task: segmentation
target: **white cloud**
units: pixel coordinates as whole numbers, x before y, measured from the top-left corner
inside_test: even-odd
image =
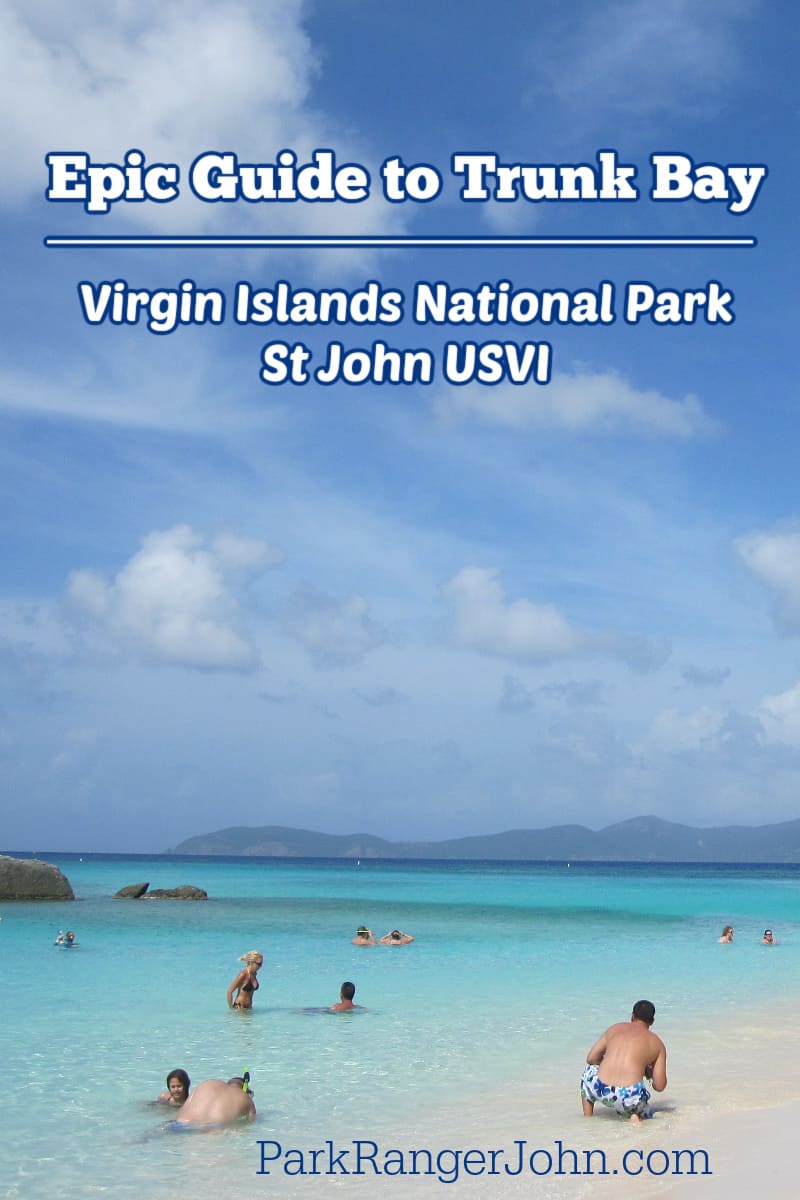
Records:
[[[719,743],[725,724],[725,713],[705,706],[688,714],[672,709],[665,709],[656,714],[651,726],[648,740],[651,747],[668,752],[681,752],[715,748]]]
[[[800,531],[789,530],[784,532],[764,533],[759,532],[739,538],[735,544],[738,553],[751,573],[771,594],[774,620],[780,631],[787,634],[800,634]]]
[[[185,433],[222,433],[268,429],[282,423],[285,411],[275,399],[270,406],[249,403],[213,357],[213,351],[198,338],[180,342],[156,338],[141,330],[122,341],[92,343],[91,351],[74,358],[66,348],[57,363],[45,358],[15,366],[0,363],[0,408],[48,418],[66,418],[136,429],[154,429]],[[257,373],[258,353],[253,348],[253,374]]]
[[[572,655],[588,647],[586,636],[576,629],[551,605],[538,605],[524,598],[508,602],[496,570],[472,566],[464,568],[444,586],[444,593],[454,608],[454,638],[458,644],[485,653],[511,658],[544,660]]]
[[[444,422],[471,419],[512,429],[562,429],[573,433],[630,431],[668,437],[687,438],[711,432],[715,427],[696,397],[690,395],[678,400],[671,399],[652,389],[637,389],[614,370],[598,373],[579,368],[573,375],[557,374],[547,386],[502,384],[491,388],[469,385],[440,392],[434,399],[435,412]]]
[[[310,93],[318,67],[317,54],[302,25],[306,5],[275,0],[175,0],[166,6],[153,0],[85,0],[79,5],[55,6],[44,0],[5,0],[0,60],[4,117],[0,138],[4,167],[3,204],[43,192],[47,183],[46,154],[57,151],[87,152],[94,163],[121,163],[128,148],[142,150],[148,163],[177,163],[181,168],[181,199],[167,203],[120,203],[113,210],[117,219],[156,229],[185,230],[187,206],[191,206],[192,231],[241,219],[241,205],[203,203],[191,197],[186,176],[192,162],[202,152],[232,150],[244,162],[269,162],[280,149],[295,149],[302,164],[315,148],[333,148],[339,161],[363,161],[369,156],[348,131],[335,128],[323,112],[310,106]],[[303,232],[324,232],[335,222],[338,232],[356,231],[367,219],[373,232],[403,223],[396,207],[369,201],[363,204],[304,204]],[[248,229],[287,230],[298,222],[296,204],[247,205]]]
[[[370,617],[366,600],[356,593],[340,600],[315,589],[308,588],[296,591],[291,598],[284,614],[283,624],[285,631],[307,650],[316,666],[326,668],[353,664],[359,662],[371,651],[387,642],[386,632]]]
[[[800,682],[783,693],[765,696],[756,710],[756,716],[760,722],[763,732],[763,738],[767,743],[778,744],[793,748],[800,748]]]
[[[72,571],[67,584],[67,598],[73,610],[107,634],[115,643],[150,660],[203,669],[252,669],[258,662],[257,650],[243,628],[239,606],[231,588],[230,575],[252,574],[279,560],[279,552],[265,544],[227,535],[207,543],[190,526],[182,525],[152,533],[143,539],[140,549],[110,582],[93,570]]]
[[[554,605],[537,603],[525,598],[508,600],[497,569],[469,566],[459,571],[442,589],[453,610],[453,639],[457,645],[482,653],[519,661],[548,661],[582,655],[605,655],[622,661],[633,671],[644,673],[657,669],[668,657],[669,645],[640,636],[608,631],[586,631],[574,626]]]

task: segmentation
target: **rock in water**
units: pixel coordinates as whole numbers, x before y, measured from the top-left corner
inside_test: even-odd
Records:
[[[0,855],[0,900],[5,901],[19,900],[24,901],[40,900],[45,901],[62,901],[75,899],[72,887],[59,868],[54,865],[38,859],[20,859]]]
[[[146,899],[166,899],[189,900],[208,900],[208,895],[204,890],[191,885],[182,885],[177,887],[168,889],[152,889],[145,893],[141,898]]]
[[[114,898],[127,898],[138,899],[146,892],[149,886],[149,882],[139,883],[140,884],[129,885],[120,889],[114,894]]]

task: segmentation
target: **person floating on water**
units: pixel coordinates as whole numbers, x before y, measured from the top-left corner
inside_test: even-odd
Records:
[[[588,1052],[581,1083],[582,1108],[584,1117],[593,1117],[595,1103],[600,1103],[635,1123],[651,1115],[649,1108],[650,1096],[645,1080],[651,1081],[653,1089],[661,1093],[667,1086],[666,1049],[660,1038],[651,1032],[656,1007],[649,1001],[641,1000],[634,1005],[630,1021],[614,1024],[598,1039]]]
[[[355,986],[351,981],[346,981],[341,985],[340,994],[340,1001],[336,1004],[332,1005],[330,1011],[333,1012],[343,1012],[357,1010],[362,1010],[363,1006],[357,1005],[353,1003],[353,998],[355,994]]]
[[[227,994],[229,1008],[248,1009],[252,1008],[253,1000],[253,994],[259,987],[257,976],[259,970],[263,964],[263,956],[258,950],[252,950],[239,957],[246,965],[239,973],[228,989]]]
[[[167,1104],[177,1107],[183,1105],[188,1100],[191,1083],[190,1078],[187,1072],[179,1067],[169,1072],[166,1080],[167,1091],[161,1093],[157,1099],[158,1103]]]
[[[721,935],[717,941],[722,944],[732,943],[734,938],[734,928],[727,924],[723,929]]]
[[[372,930],[367,927],[362,925],[357,930],[356,935],[352,940],[352,944],[360,946],[373,946],[377,944]]]
[[[395,929],[380,938],[380,944],[385,945],[392,945],[399,946],[406,945],[414,941],[414,937],[409,934]]]
[[[233,1077],[226,1082],[222,1080],[206,1080],[197,1085],[182,1107],[179,1116],[167,1127],[176,1130],[194,1130],[201,1131],[216,1128],[242,1119],[255,1120],[256,1110],[249,1087],[249,1072],[245,1076]]]

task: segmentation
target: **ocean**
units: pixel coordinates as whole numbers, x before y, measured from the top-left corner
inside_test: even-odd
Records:
[[[729,1042],[756,1053],[781,1005],[789,1007],[800,990],[800,867],[210,859],[41,854],[64,871],[76,891],[76,903],[0,904],[4,1054],[0,1196],[12,1200],[97,1196],[155,1200],[177,1193],[216,1200],[221,1186],[284,1198],[322,1195],[431,1195],[465,1181],[346,1174],[346,1157],[330,1176],[285,1174],[276,1149],[351,1146],[357,1140],[395,1149],[512,1146],[519,1140],[617,1146],[624,1122],[581,1119],[577,1082],[587,1048],[610,1022],[627,1019],[636,999],[652,999],[657,1009],[655,1028],[670,1050],[670,1083],[646,1132],[747,1102],[735,1089]],[[171,1068],[180,1066],[197,1082],[250,1071],[258,1114],[255,1124],[190,1137],[163,1131],[171,1112],[153,1104]],[[252,948],[266,956],[253,1009],[244,1014],[227,1010],[225,991],[240,968],[239,956]],[[153,888],[192,883],[208,891],[208,902],[115,900],[118,888],[147,879]],[[409,947],[353,947],[351,940],[361,922],[380,934],[399,927],[416,937]],[[362,1012],[338,1015],[309,1010],[334,1004],[343,980],[353,980]],[[523,1194],[521,1178],[482,1179],[482,1195]],[[576,1183],[565,1192],[537,1178],[536,1196],[584,1194]],[[75,929],[78,945],[69,951],[53,946],[58,929]],[[789,1062],[777,1085],[798,1096]],[[716,944],[727,922],[737,930],[732,946]],[[768,925],[779,944],[764,948],[759,939]]]

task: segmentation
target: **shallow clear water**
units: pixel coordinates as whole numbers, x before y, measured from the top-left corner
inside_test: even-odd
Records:
[[[486,1095],[523,1094],[547,1087],[569,1121],[576,1112],[575,1078],[588,1045],[607,1024],[627,1017],[634,1000],[651,997],[658,1007],[656,1028],[668,1043],[692,1025],[699,1040],[720,1014],[747,1013],[767,997],[794,995],[800,983],[800,869],[373,862],[278,860],[94,859],[52,855],[74,885],[76,904],[4,904],[0,910],[0,990],[4,1016],[3,1128],[0,1197],[117,1196],[216,1195],[220,1186],[262,1187],[282,1196],[311,1194],[301,1179],[292,1188],[257,1175],[259,1138],[306,1146],[359,1137],[425,1146],[443,1112],[479,1114]],[[256,1125],[187,1138],[157,1132],[169,1113],[149,1105],[174,1066],[184,1066],[195,1081],[250,1071],[259,1115]],[[229,1012],[224,993],[239,968],[238,956],[255,947],[266,957],[252,1013]],[[153,887],[192,883],[209,891],[208,903],[113,900],[117,888],[147,879]],[[417,940],[405,948],[355,948],[349,941],[362,921],[381,934],[394,927],[410,930]],[[364,1013],[340,1016],[300,1011],[335,1002],[342,980],[353,979]],[[52,946],[57,929],[75,928],[80,946],[65,952]],[[780,945],[767,949],[758,943],[765,926],[773,926]],[[736,926],[734,946],[716,945],[721,926]],[[365,1181],[341,1180],[342,1187],[366,1196]]]

